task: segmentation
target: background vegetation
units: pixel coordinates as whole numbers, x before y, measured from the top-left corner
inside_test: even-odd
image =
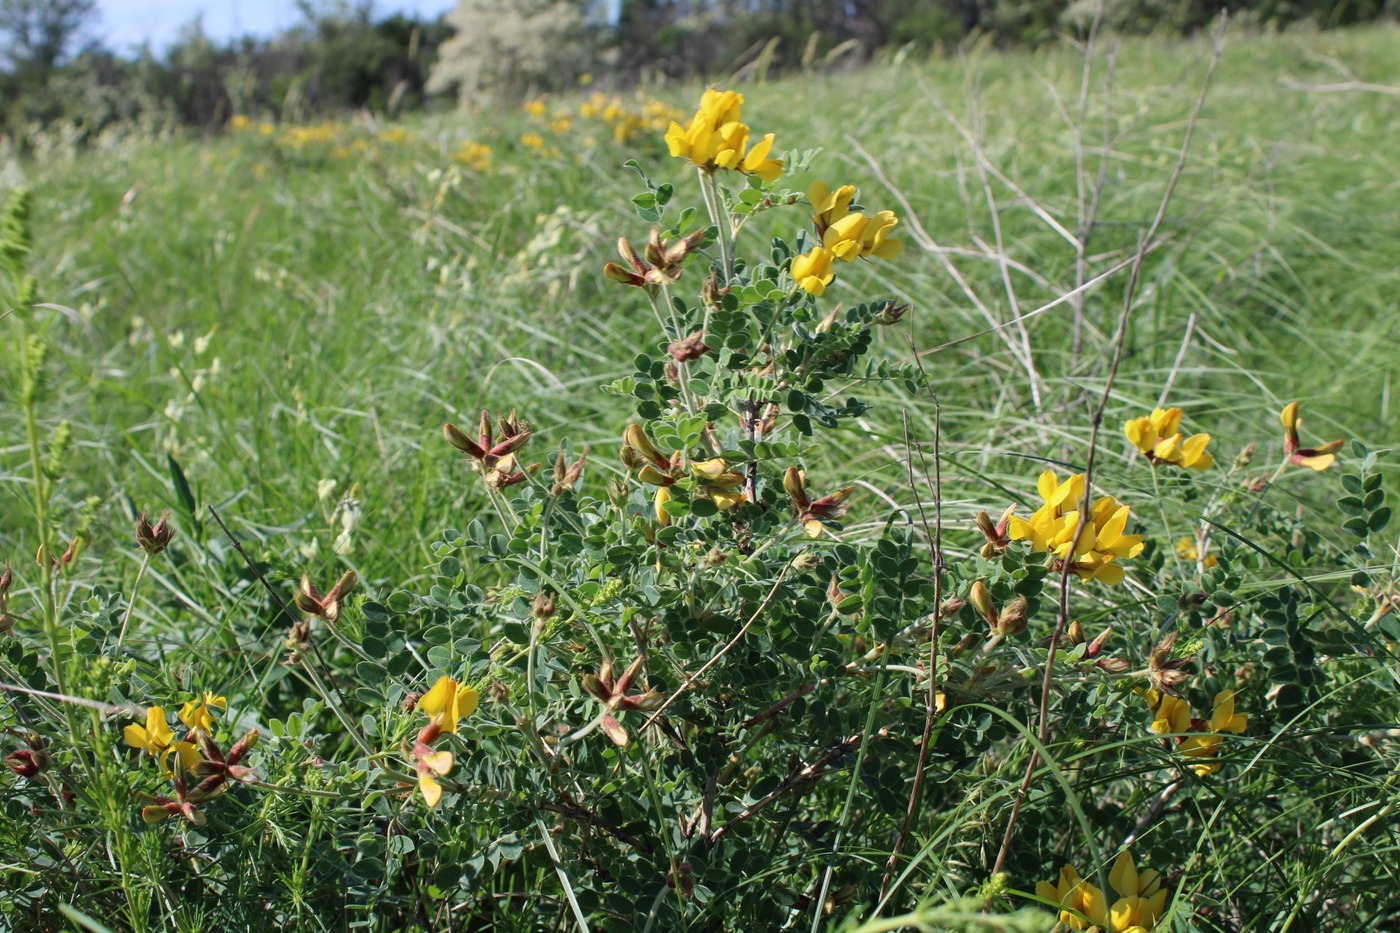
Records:
[[[633,373],[636,353],[656,351],[652,316],[599,275],[620,234],[643,240],[647,227],[627,207],[641,183],[618,166],[634,155],[655,181],[689,182],[658,139],[669,108],[692,106],[693,90],[595,100],[582,88],[504,115],[429,113],[390,127],[372,120],[264,123],[254,109],[223,138],[34,130],[0,181],[35,189],[33,269],[53,310],[41,316],[51,389],[38,427],[47,438],[68,422],[72,444],[53,489],[63,538],[85,542],[59,587],[65,610],[108,639],[142,561],[128,530],[140,510],[172,509],[177,538],[150,569],[122,651],[97,656],[81,687],[93,701],[141,703],[207,689],[229,692],[232,722],[268,733],[264,772],[289,786],[336,789],[336,799],[234,792],[210,830],[141,827],[134,794],[151,787],[123,750],[109,749],[107,778],[60,831],[37,830],[31,814],[55,808],[35,783],[0,781],[3,921],[17,928],[62,928],[56,904],[76,904],[118,927],[240,928],[256,917],[308,928],[391,909],[407,925],[445,925],[447,904],[465,904],[463,922],[517,930],[571,922],[550,852],[515,828],[432,821],[416,799],[356,800],[347,731],[283,657],[287,621],[204,510],[214,504],[285,598],[304,572],[326,586],[350,567],[375,601],[443,584],[444,530],[491,522],[488,499],[437,435],[441,423],[514,408],[533,421],[539,449],[590,446],[587,490],[624,471],[611,455],[634,404],[599,388]],[[906,56],[857,72],[810,71],[745,87],[749,121],[778,133],[778,146],[827,147],[811,176],[857,180],[869,202],[900,209],[906,256],[842,278],[830,298],[846,303],[879,286],[913,308],[901,329],[878,331],[874,352],[894,362],[920,350],[938,397],[949,555],[969,562],[980,543],[970,516],[1032,499],[1033,476],[1044,465],[1080,465],[1124,285],[1119,278],[1025,322],[1025,337],[982,332],[1055,299],[1076,283],[1080,210],[1101,172],[1103,197],[1085,255],[1099,271],[1130,253],[1157,208],[1208,56],[1195,42],[1129,40],[1096,57],[1081,119],[1082,54],[1064,46],[922,64]],[[1277,410],[1302,397],[1310,439],[1357,438],[1374,450],[1396,442],[1391,396],[1400,262],[1395,29],[1240,37],[1230,39],[1159,247],[1149,260],[1101,442],[1107,480],[1160,543],[1199,517],[1199,502],[1156,493],[1116,426],[1168,396],[1211,433],[1222,468],[1250,442],[1262,464],[1281,457]],[[1394,656],[1326,655],[1327,696],[1285,716],[1257,684],[1249,698],[1257,729],[1226,775],[1163,807],[1138,856],[1174,878],[1174,929],[1376,929],[1394,921]],[[872,411],[805,457],[810,471],[861,490],[845,532],[853,542],[874,540],[892,512],[915,513],[904,439],[934,437],[934,401],[897,384],[866,394]],[[956,800],[940,798],[917,821],[901,898],[945,900],[983,883],[1024,757],[981,763],[980,806],[949,827]],[[1123,744],[1150,740],[1122,701],[1092,729],[1057,735],[1054,750],[1098,767],[1073,796],[1108,848],[1135,830],[1147,798],[1101,790],[1141,766],[1117,757]],[[16,594],[35,594],[18,347],[6,340],[0,429],[0,554],[16,565]],[[1085,851],[1062,798],[1031,799],[1008,868],[1021,892]],[[1281,524],[1304,515],[1316,554],[1348,554],[1337,474],[1289,475],[1259,509]],[[829,916],[871,905],[886,851],[847,851]],[[564,854],[573,875],[598,878],[588,909],[611,910],[608,872],[581,835]],[[715,896],[717,905],[771,902],[768,876],[758,867]],[[1224,682],[1240,659],[1228,632],[1206,634],[1205,668]],[[510,582],[467,549],[449,547],[466,577],[488,588]],[[1351,577],[1334,563],[1300,573],[1346,595]],[[480,728],[488,748],[511,724],[484,704]],[[803,927],[820,926],[824,907],[789,894]],[[1393,528],[1377,545],[1377,580],[1394,560]],[[1183,595],[1128,590],[1138,610]],[[22,670],[33,640],[22,632],[6,662]],[[846,780],[814,805],[835,819]],[[763,215],[756,233],[785,232],[793,219]],[[1117,602],[1094,609],[1101,625],[1130,609]],[[921,698],[907,688],[899,695],[921,721]],[[730,920],[718,905],[697,926]],[[1183,851],[1209,853],[1188,870]]]

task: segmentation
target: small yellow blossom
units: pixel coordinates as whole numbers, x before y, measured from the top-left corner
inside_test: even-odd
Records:
[[[441,784],[437,781],[437,777],[445,776],[453,767],[454,757],[451,752],[428,749],[415,756],[415,769],[417,773],[419,789],[428,807],[433,808],[439,803],[443,792]]]
[[[1111,929],[1117,933],[1128,933],[1135,930],[1151,931],[1164,911],[1167,893],[1157,872],[1153,870],[1138,871],[1129,852],[1124,851],[1116,858],[1109,875],[1110,885],[1120,897],[1110,908]]]
[[[821,296],[834,277],[833,266],[833,253],[822,247],[815,247],[808,252],[793,258],[790,269],[792,277],[798,286],[815,296]]]
[[[1191,730],[1192,722],[1191,712],[1189,704],[1181,698],[1162,694],[1155,689],[1148,691],[1145,697],[1154,715],[1154,719],[1149,728],[1151,732],[1161,735],[1186,733]]]
[[[1037,488],[1045,504],[1027,520],[1009,516],[1008,533],[1012,540],[1029,540],[1034,550],[1051,553],[1061,568],[1068,559],[1071,571],[1082,579],[1093,579],[1112,586],[1122,581],[1124,572],[1115,562],[1118,558],[1130,559],[1137,556],[1144,548],[1141,536],[1124,534],[1130,509],[1108,496],[1098,499],[1090,509],[1090,525],[1081,536],[1074,554],[1069,553],[1079,525],[1081,505],[1084,499],[1085,479],[1082,474],[1073,474],[1061,482],[1052,471],[1046,470],[1039,476]]]
[[[1199,552],[1191,537],[1182,537],[1176,542],[1175,551],[1178,558],[1185,561],[1197,562],[1199,556]],[[1207,554],[1201,563],[1208,569],[1218,565],[1218,560],[1213,554]]]
[[[1216,695],[1211,720],[1204,726],[1209,733],[1190,737],[1183,741],[1179,749],[1184,756],[1203,760],[1191,765],[1193,772],[1199,777],[1205,777],[1221,769],[1221,764],[1215,760],[1225,732],[1242,734],[1247,726],[1247,716],[1234,712],[1234,692],[1228,690]]]
[[[145,726],[133,723],[126,726],[123,733],[126,742],[132,747],[142,749],[154,757],[166,750],[174,736],[166,721],[164,709],[158,705],[147,708]]]
[[[1303,448],[1297,431],[1303,420],[1299,417],[1299,403],[1295,401],[1288,404],[1281,413],[1280,418],[1285,431],[1285,453],[1290,463],[1319,472],[1328,468],[1336,459],[1335,454],[1343,445],[1343,440],[1335,440],[1322,445],[1317,448]]]
[[[478,172],[483,172],[491,169],[493,152],[492,147],[486,144],[470,140],[464,140],[453,157],[454,161]]]
[[[1082,879],[1072,866],[1066,865],[1061,869],[1056,883],[1038,882],[1036,886],[1036,896],[1061,906],[1059,918],[1070,930],[1083,931],[1093,926],[1107,930],[1109,923],[1109,913],[1106,899],[1102,891],[1094,885]]]
[[[478,702],[478,692],[469,685],[459,684],[454,680],[444,675],[434,685],[418,702],[417,708],[429,716],[430,720],[439,726],[442,732],[456,733],[458,719],[468,716],[476,709]]]
[[[229,122],[229,130],[236,132],[246,131],[250,125],[250,119],[245,115],[239,114],[233,116]]]
[[[225,697],[215,695],[207,691],[202,694],[202,699],[190,700],[184,704],[178,714],[179,720],[188,728],[192,730],[199,730],[207,734],[212,734],[213,726],[213,718],[210,711],[211,707],[221,710],[227,710],[227,701]]]
[[[543,117],[547,111],[547,105],[543,99],[535,99],[525,103],[523,106],[524,111],[529,115],[536,118]]]
[[[537,133],[523,133],[519,138],[520,144],[528,148],[538,150],[542,150],[545,145],[543,138]]]
[[[708,498],[722,511],[729,511],[745,501],[745,497],[739,488],[743,483],[743,477],[738,473],[729,469],[724,458],[714,458],[709,460],[690,464],[690,470],[696,479],[695,494]]]
[[[1213,457],[1204,451],[1211,437],[1207,434],[1196,434],[1184,439],[1179,430],[1182,409],[1173,407],[1169,409],[1154,409],[1151,415],[1129,420],[1124,427],[1125,434],[1138,450],[1144,454],[1152,465],[1167,464],[1184,468],[1202,470],[1214,465]]]

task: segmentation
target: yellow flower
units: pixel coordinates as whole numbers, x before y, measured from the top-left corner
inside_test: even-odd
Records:
[[[154,756],[160,755],[169,745],[174,736],[166,721],[164,709],[158,705],[147,708],[145,726],[133,723],[126,726],[123,733],[126,742],[132,747],[141,749]]]
[[[540,99],[537,99],[526,102],[523,106],[524,111],[529,115],[536,118],[544,116],[547,111],[547,106],[544,100]]]
[[[1110,885],[1120,897],[1110,908],[1111,929],[1120,933],[1128,933],[1133,930],[1143,930],[1150,931],[1164,910],[1167,893],[1163,887],[1158,873],[1153,870],[1138,872],[1129,853],[1125,850],[1116,859],[1110,871],[1109,878]]]
[[[452,752],[432,750],[426,746],[415,747],[415,768],[418,778],[419,789],[428,807],[435,808],[441,799],[443,788],[436,778],[447,774],[453,766],[454,758]]]
[[[710,172],[720,168],[755,175],[766,181],[773,181],[782,173],[782,161],[767,158],[775,137],[769,133],[747,152],[749,128],[741,121],[742,95],[732,91],[706,90],[699,108],[686,128],[673,121],[664,136],[671,156],[687,159],[701,169]]]
[[[1191,765],[1191,769],[1200,778],[1220,770],[1221,766],[1215,759],[1223,739],[1222,734],[1227,732],[1242,734],[1247,726],[1247,716],[1234,712],[1234,692],[1228,690],[1216,695],[1212,716],[1208,724],[1209,734],[1189,737],[1180,746],[1181,753],[1192,758],[1207,759]]]
[[[739,489],[744,480],[740,474],[729,469],[724,458],[714,458],[709,460],[690,464],[690,470],[696,479],[695,494],[709,498],[722,511],[729,511],[745,501],[745,496]]]
[[[466,140],[461,143],[458,150],[453,157],[455,161],[467,167],[477,171],[487,171],[491,166],[493,152],[492,148],[488,145],[474,141]]]
[[[844,185],[831,192],[822,181],[813,181],[808,190],[808,198],[814,210],[813,222],[818,236],[824,236],[829,227],[849,214],[849,207],[855,196],[856,190],[853,185]]]
[[[871,217],[859,212],[849,213],[826,228],[823,237],[823,246],[837,258],[846,261],[873,256],[884,258],[894,258],[903,250],[901,241],[888,239],[888,234],[899,223],[892,211],[882,211]]]
[[[248,129],[250,125],[250,119],[245,115],[239,114],[233,116],[229,122],[229,129],[235,132],[240,132]]]
[[[662,486],[657,488],[654,500],[654,514],[658,526],[665,527],[669,526],[672,521],[671,517],[664,507],[671,498],[671,494],[669,488]]]
[[[1154,409],[1151,415],[1129,420],[1124,427],[1125,435],[1147,458],[1153,466],[1163,463],[1190,469],[1206,469],[1213,465],[1213,457],[1204,450],[1210,439],[1209,434],[1195,434],[1185,440],[1179,431],[1182,409],[1173,407],[1169,409]]]
[[[202,699],[189,701],[184,704],[178,714],[179,720],[189,729],[202,731],[207,734],[212,734],[213,718],[208,708],[213,707],[225,711],[227,707],[226,697],[218,696],[206,691],[202,695]]]
[[[1124,572],[1114,561],[1136,557],[1144,548],[1141,536],[1124,534],[1130,509],[1107,496],[1096,501],[1090,510],[1090,528],[1086,528],[1073,555],[1069,551],[1078,529],[1085,488],[1083,474],[1072,474],[1061,483],[1052,471],[1046,470],[1039,476],[1037,488],[1045,504],[1027,520],[1009,516],[1008,533],[1012,540],[1029,540],[1034,550],[1051,553],[1061,569],[1068,560],[1070,570],[1082,579],[1094,579],[1109,585],[1120,583]]]
[[[1199,552],[1194,542],[1188,537],[1181,537],[1176,543],[1175,551],[1178,557],[1183,560],[1194,562],[1198,560]],[[1218,560],[1213,554],[1207,554],[1202,563],[1205,568],[1209,569],[1218,565]]]
[[[808,252],[793,258],[790,269],[792,277],[799,287],[816,296],[821,296],[834,277],[832,269],[833,254],[823,247],[815,247]]]
[[[521,135],[519,139],[520,144],[528,148],[539,150],[543,149],[545,144],[543,139],[538,133],[527,133]]]
[[[1155,689],[1148,691],[1145,697],[1154,715],[1154,719],[1149,728],[1151,732],[1158,734],[1184,733],[1191,730],[1192,719],[1189,704],[1180,698],[1162,694]]]
[[[420,698],[417,705],[418,709],[426,714],[443,732],[456,733],[458,718],[469,715],[476,709],[478,702],[478,692],[468,685],[459,685],[455,680],[443,675],[428,692]]]
[[[1101,890],[1081,878],[1072,866],[1066,865],[1061,869],[1056,883],[1038,882],[1036,886],[1036,896],[1061,906],[1059,918],[1070,930],[1082,931],[1094,926],[1107,930],[1109,923],[1109,913],[1105,896]]]
[[[1281,413],[1280,418],[1285,431],[1285,453],[1290,463],[1319,472],[1328,468],[1335,460],[1335,452],[1341,448],[1343,441],[1337,440],[1324,444],[1317,448],[1302,448],[1297,428],[1302,424],[1299,415],[1299,403],[1295,401],[1288,404]]]

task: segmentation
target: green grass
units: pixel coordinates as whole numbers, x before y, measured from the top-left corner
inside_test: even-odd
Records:
[[[516,410],[536,425],[536,460],[561,443],[590,447],[589,486],[624,472],[613,453],[633,405],[600,391],[655,342],[655,322],[639,296],[601,277],[619,235],[641,242],[648,227],[626,209],[641,182],[620,163],[634,156],[655,181],[693,182],[655,138],[585,149],[572,134],[546,139],[556,154],[517,145],[525,115],[418,117],[411,141],[372,143],[370,153],[295,152],[249,132],[211,139],[115,137],[95,150],[0,166],[0,183],[33,185],[40,300],[69,308],[44,315],[55,393],[42,410],[42,433],[71,421],[75,439],[55,495],[66,537],[92,517],[77,579],[127,592],[140,564],[129,526],[140,510],[175,509],[178,543],[153,566],[127,644],[143,675],[191,685],[242,680],[247,698],[309,694],[278,666],[284,627],[215,524],[182,506],[170,462],[188,478],[198,510],[213,504],[287,595],[304,570],[320,585],[353,566],[370,592],[427,587],[441,529],[489,519],[490,504],[438,434],[443,421],[470,424],[479,409]],[[1341,81],[1339,67],[1370,84],[1400,86],[1399,32],[1388,30],[1229,37],[1159,247],[1147,261],[1102,436],[1101,486],[1135,505],[1134,516],[1163,541],[1184,534],[1200,503],[1158,496],[1121,435],[1121,421],[1152,409],[1165,385],[1224,465],[1253,443],[1256,469],[1281,457],[1278,409],[1302,398],[1305,442],[1358,437],[1375,450],[1400,442],[1391,396],[1400,332],[1400,115],[1394,95],[1361,91],[1325,93],[1295,87]],[[1037,309],[1074,287],[1075,248],[1036,212],[1075,232],[1080,221],[1075,154],[1082,54],[1064,48],[925,63],[902,62],[744,87],[747,121],[785,147],[824,147],[811,177],[859,183],[866,206],[885,209],[902,196],[904,257],[850,272],[830,295],[855,302],[875,288],[913,306],[905,326],[882,330],[880,354],[898,361],[1011,320],[1003,263],[1021,312]],[[923,357],[941,404],[944,501],[954,557],[973,553],[972,514],[1032,501],[1035,475],[1045,463],[1083,466],[1092,404],[1102,391],[1126,276],[1120,273],[1085,295],[1080,352],[1068,303],[1025,322],[1036,382],[999,334],[979,336]],[[1105,186],[1088,252],[1090,277],[1129,257],[1158,207],[1210,54],[1204,43],[1133,41],[1116,44],[1111,73],[1099,48],[1084,118],[1082,177],[1093,187],[1108,107]],[[911,509],[902,422],[926,445],[935,427],[931,400],[884,388],[858,431],[807,458],[814,485],[864,484],[848,527],[858,540],[877,534],[891,503]],[[0,556],[19,564],[34,552],[15,349],[0,340]],[[1320,845],[1279,868],[1309,905],[1347,864]],[[1272,833],[1222,804],[1193,844],[1248,854],[1251,832]],[[1335,519],[1336,484],[1289,474],[1285,488],[1324,523]],[[464,138],[487,138],[497,148],[491,172],[452,169],[449,155]],[[363,512],[342,554],[333,549],[341,527],[326,511],[356,485]],[[283,879],[289,924],[320,895],[304,874]],[[750,244],[803,223],[801,208],[762,215]],[[125,838],[124,864],[157,863],[164,855],[150,834]],[[990,804],[968,804],[971,834],[992,838],[1004,824]],[[283,803],[292,837],[335,813]],[[965,280],[975,302],[911,232],[915,218]],[[1029,848],[1054,846],[1056,826],[1028,816]],[[1293,801],[1300,824],[1316,830],[1334,810]],[[976,150],[1023,194],[993,176],[985,192]],[[1006,795],[1012,767],[987,780],[987,794]],[[554,890],[549,861],[539,860],[537,886]],[[686,108],[695,88],[659,94]],[[1198,876],[1202,899],[1229,897]],[[1336,811],[1372,792],[1349,788]],[[323,480],[337,483],[326,504],[317,495]],[[259,841],[295,850],[298,838]]]

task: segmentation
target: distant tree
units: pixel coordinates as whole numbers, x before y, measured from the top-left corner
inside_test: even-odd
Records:
[[[588,14],[596,5],[578,0],[460,0],[443,18],[456,33],[442,44],[427,87],[432,94],[455,89],[464,104],[485,93],[519,93],[531,88],[551,88],[573,80],[583,69],[589,50]]]
[[[0,0],[0,41],[11,69],[22,78],[42,84],[76,44],[85,28],[91,25],[96,15],[96,0]]]

